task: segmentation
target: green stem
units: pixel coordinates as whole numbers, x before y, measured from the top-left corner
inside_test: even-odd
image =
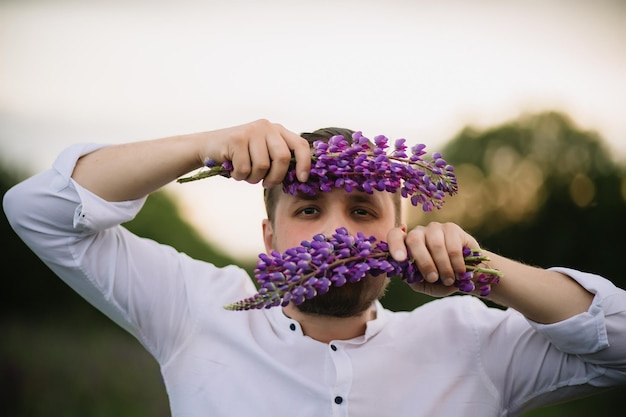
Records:
[[[223,172],[228,172],[219,167],[214,167],[210,169],[202,170],[190,176],[177,179],[177,183],[184,183],[202,179],[217,176],[222,175]]]
[[[486,274],[495,275],[496,275],[502,278],[503,274],[501,271],[494,269],[470,265],[466,265],[466,269],[470,271],[486,273]]]
[[[177,179],[177,183],[184,183],[221,175],[228,172],[220,166],[216,166],[205,170],[202,170],[190,176]],[[432,167],[426,162],[422,160],[412,162],[406,158],[401,158],[390,155],[387,155],[388,159],[402,162],[406,164],[418,166],[432,173]],[[342,153],[328,153],[327,155],[331,157],[338,157]],[[370,152],[366,152],[365,155],[370,156],[375,156]],[[317,158],[314,156],[311,157],[312,162],[315,162]],[[445,180],[445,176],[437,175],[439,177]],[[292,158],[290,162],[295,163],[295,158]]]

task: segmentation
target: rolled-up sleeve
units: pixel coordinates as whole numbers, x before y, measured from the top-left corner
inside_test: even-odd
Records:
[[[528,320],[532,327],[550,340],[553,345],[563,352],[580,355],[591,354],[607,348],[616,342],[621,335],[626,334],[626,294],[609,281],[597,275],[566,268],[553,268],[551,269],[569,276],[594,295],[592,303],[587,311],[560,322],[549,324],[541,324]],[[612,332],[613,343],[610,342],[607,332],[607,320],[612,320],[613,316],[617,327],[622,326],[621,332]],[[624,355],[626,359],[626,349]]]

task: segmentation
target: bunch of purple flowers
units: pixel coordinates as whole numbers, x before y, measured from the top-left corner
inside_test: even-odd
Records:
[[[273,251],[270,255],[261,254],[254,273],[259,285],[259,291],[252,296],[225,306],[227,310],[247,310],[285,306],[290,302],[297,305],[316,296],[327,293],[331,286],[339,287],[349,283],[359,282],[367,276],[377,276],[385,273],[388,277],[397,276],[409,283],[421,282],[423,278],[414,262],[410,259],[400,262],[393,259],[389,253],[387,243],[383,241],[376,242],[376,237],[365,237],[361,232],[354,236],[350,235],[346,228],[340,228],[330,237],[320,234],[315,235],[311,241],[303,241],[300,246],[289,249],[283,253]],[[456,279],[454,284],[459,291],[467,293],[477,291],[482,296],[489,295],[492,285],[498,283],[501,276],[501,271],[481,266],[490,259],[476,250],[464,248],[466,272]]]
[[[431,211],[435,208],[441,208],[446,194],[453,195],[458,189],[454,168],[443,159],[440,153],[434,153],[430,161],[423,160],[425,145],[419,144],[411,147],[408,154],[404,139],[397,139],[394,144],[394,150],[388,153],[388,138],[383,135],[376,136],[373,143],[359,131],[352,134],[352,144],[341,135],[331,137],[328,141],[317,141],[313,143],[312,158],[312,165],[308,181],[304,183],[297,181],[295,170],[295,159],[291,164],[282,184],[284,192],[294,195],[300,193],[311,195],[319,191],[329,191],[333,188],[343,188],[348,192],[355,190],[371,194],[374,190],[394,193],[399,190],[403,198],[409,198],[413,206],[421,206],[424,211]],[[177,179],[181,183],[216,176],[230,177],[233,167],[231,160],[220,164],[208,158],[205,164],[207,169],[188,177]]]

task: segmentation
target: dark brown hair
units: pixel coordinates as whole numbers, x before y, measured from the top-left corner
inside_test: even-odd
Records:
[[[300,134],[300,136],[308,141],[311,148],[313,148],[314,142],[321,140],[327,142],[332,136],[341,135],[350,143],[352,143],[352,135],[356,132],[350,129],[335,127],[328,127],[316,130],[313,132],[305,132]],[[282,193],[282,185],[278,185],[268,189],[264,189],[264,199],[267,216],[272,225],[274,225],[275,217],[275,210],[278,198]],[[401,198],[399,193],[395,193],[393,197],[395,210],[395,221],[397,225],[401,223]]]

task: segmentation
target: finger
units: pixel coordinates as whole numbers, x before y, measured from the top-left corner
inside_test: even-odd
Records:
[[[305,182],[308,178],[311,168],[311,147],[307,140],[281,126],[281,134],[291,151],[292,149],[296,160],[296,173],[297,177],[301,182]]]
[[[436,282],[438,280],[439,276],[435,263],[425,243],[426,238],[425,233],[425,228],[422,226],[418,226],[407,233],[405,240],[409,255],[411,256],[425,281],[432,283]]]
[[[251,169],[251,160],[249,150],[243,144],[242,146],[238,146],[236,150],[231,153],[232,157],[233,170],[231,172],[230,176],[234,179],[239,181],[244,180],[250,175]]]
[[[452,285],[454,282],[454,272],[448,251],[446,239],[446,235],[441,225],[434,223],[427,228],[427,232],[425,236],[426,245],[433,260],[439,277],[444,285]]]
[[[270,187],[279,184],[283,181],[291,163],[291,151],[285,139],[277,132],[271,132],[266,139],[266,146],[269,153],[270,164],[264,180],[264,187]]]
[[[456,277],[457,276],[463,274],[466,270],[465,260],[463,254],[463,247],[464,245],[463,236],[466,235],[464,231],[454,224],[447,224],[446,227],[452,230],[445,234],[446,238],[446,248],[451,266]]]
[[[265,138],[255,138],[258,140],[250,140],[248,144],[250,159],[250,171],[246,181],[250,183],[257,183],[265,178],[272,164],[267,144]]]
[[[395,227],[388,232],[387,237],[387,242],[389,246],[389,251],[393,258],[397,261],[401,262],[406,260],[408,256],[405,240],[406,233],[402,227]]]

